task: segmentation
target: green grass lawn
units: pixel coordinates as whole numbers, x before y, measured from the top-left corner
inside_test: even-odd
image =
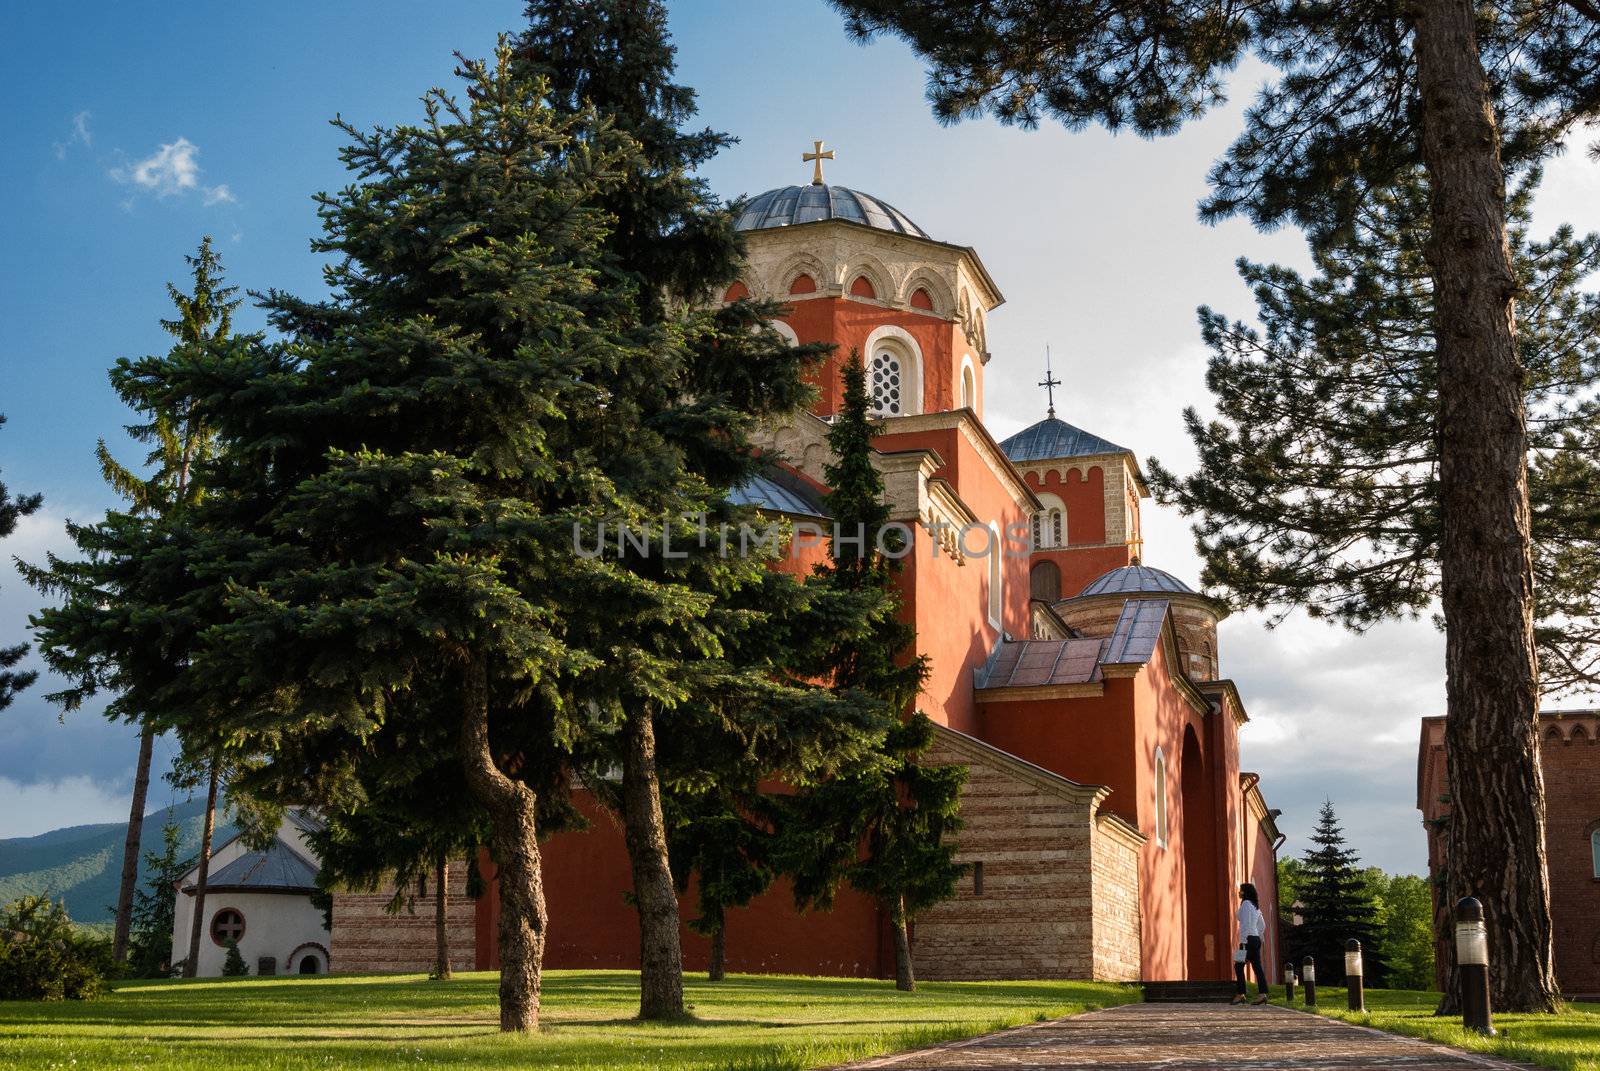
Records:
[[[716,985],[694,977],[686,980],[693,1021],[669,1024],[636,1022],[637,973],[606,971],[551,971],[544,974],[543,1029],[536,1037],[506,1037],[497,1032],[496,973],[465,973],[449,983],[433,983],[418,975],[134,982],[97,1001],[47,1004],[0,1001],[0,1069],[54,1069],[323,1069],[458,1066],[555,1069],[659,1068],[755,1071],[813,1068],[1139,999],[1138,987],[1068,982],[922,983],[914,994],[897,993],[892,982],[738,975]]]
[[[1459,1017],[1436,1017],[1433,1013],[1439,999],[1438,993],[1396,990],[1368,990],[1365,1000],[1366,1014],[1348,1012],[1346,991],[1342,988],[1318,986],[1318,1012],[1331,1017],[1497,1057],[1567,1071],[1600,1071],[1600,1004],[1574,1003],[1564,1015],[1494,1015],[1494,1024],[1499,1033],[1491,1038],[1464,1031]],[[1303,1007],[1303,992],[1297,988],[1295,1005]]]

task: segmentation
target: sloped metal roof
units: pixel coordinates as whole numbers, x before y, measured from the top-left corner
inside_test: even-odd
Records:
[[[901,212],[880,199],[842,186],[810,184],[777,188],[763,192],[747,202],[735,225],[741,231],[767,229],[832,219],[844,220],[888,231],[924,238],[931,237]]]
[[[1003,643],[976,683],[978,688],[1027,687],[1090,683],[1100,680],[1099,665],[1106,642],[1104,638],[1060,640],[1032,640]]]
[[[219,870],[208,875],[207,891],[219,889],[243,889],[280,892],[315,892],[317,870],[313,865],[278,839],[268,849],[248,851]]]
[[[1085,586],[1079,596],[1144,593],[1197,594],[1186,584],[1166,571],[1139,564],[1117,568],[1103,574]]]
[[[1003,441],[1000,446],[1012,462],[1023,462],[1105,454],[1130,453],[1125,448],[1052,416],[1049,416]]]
[[[797,481],[785,481],[778,477],[762,474],[753,477],[729,490],[728,501],[733,504],[751,506],[770,511],[826,519],[831,516],[818,495]]]
[[[1151,659],[1159,642],[1169,606],[1166,600],[1129,600],[1125,604],[1101,661],[1106,665],[1143,664]]]

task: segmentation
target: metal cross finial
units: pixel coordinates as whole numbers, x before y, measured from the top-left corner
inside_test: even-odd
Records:
[[[1048,416],[1054,418],[1055,410],[1053,399],[1053,386],[1061,385],[1062,381],[1052,375],[1050,360],[1050,350],[1047,343],[1046,352],[1047,374],[1046,379],[1037,384],[1046,388],[1048,400]]]
[[[824,185],[822,161],[835,159],[835,152],[831,149],[823,151],[823,140],[814,140],[814,151],[802,154],[802,162],[814,162],[814,172],[812,184],[817,185]]]

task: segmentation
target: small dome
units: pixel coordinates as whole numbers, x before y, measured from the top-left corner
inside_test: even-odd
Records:
[[[1195,591],[1179,579],[1162,570],[1142,565],[1130,565],[1109,571],[1088,584],[1078,597],[1112,594],[1125,594],[1148,593],[1196,595]]]
[[[743,231],[766,229],[826,220],[843,220],[887,231],[929,239],[925,232],[901,212],[880,199],[845,187],[821,184],[772,189],[753,197],[745,206],[736,223],[736,229]]]
[[[1125,448],[1054,417],[1049,416],[998,444],[1010,460],[1017,463],[1106,454],[1130,453]]]

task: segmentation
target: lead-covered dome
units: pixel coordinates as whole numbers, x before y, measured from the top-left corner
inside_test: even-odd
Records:
[[[746,204],[736,223],[736,229],[743,231],[766,229],[827,220],[843,220],[891,232],[926,238],[931,237],[901,212],[880,199],[842,186],[814,184],[776,188],[757,195]]]
[[[1080,597],[1110,594],[1170,594],[1195,595],[1194,590],[1177,578],[1163,570],[1143,565],[1129,565],[1109,571],[1088,584],[1080,593]]]

